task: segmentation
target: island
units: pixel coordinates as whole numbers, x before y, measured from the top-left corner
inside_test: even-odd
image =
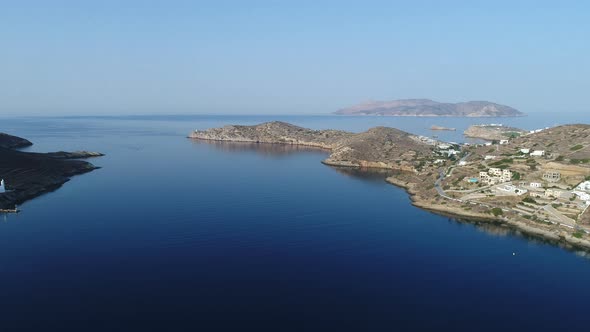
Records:
[[[441,126],[436,125],[432,125],[430,128],[430,130],[435,131],[456,131],[456,128],[452,128]]]
[[[334,114],[345,115],[366,115],[389,116],[437,117],[512,117],[525,116],[523,113],[511,107],[507,106],[485,101],[473,101],[454,103],[443,103],[427,99],[400,99],[402,100],[384,101],[375,101],[367,102],[338,110]]]
[[[83,151],[67,152],[36,153],[17,150],[32,145],[30,141],[16,136],[0,133],[0,178],[4,185],[0,189],[0,212],[18,212],[17,205],[58,188],[68,181],[72,176],[89,172],[99,168],[90,163],[79,159],[102,156],[101,153]]]
[[[504,143],[494,142],[479,144],[460,144],[443,142],[427,137],[414,135],[395,128],[375,127],[361,133],[354,133],[336,130],[313,130],[282,122],[270,122],[252,126],[234,125],[190,132],[189,138],[197,140],[235,142],[247,142],[251,144],[284,144],[308,146],[328,150],[330,155],[322,162],[328,165],[342,167],[382,169],[392,171],[392,175],[386,178],[387,182],[406,189],[410,195],[413,205],[440,214],[474,222],[492,222],[559,244],[579,248],[590,249],[590,131],[590,125],[575,124],[528,132],[516,137],[509,137]]]

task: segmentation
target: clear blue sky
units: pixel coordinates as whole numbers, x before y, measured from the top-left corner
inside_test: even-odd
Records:
[[[590,6],[584,1],[317,1],[90,1],[0,1],[0,114],[173,114],[195,113],[215,114],[230,113],[265,114],[326,113],[361,101],[407,98],[429,98],[441,101],[488,100],[510,105],[528,113],[539,111],[590,111],[587,100],[590,83]]]

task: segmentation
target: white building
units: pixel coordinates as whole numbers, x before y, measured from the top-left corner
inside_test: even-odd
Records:
[[[5,193],[6,191],[5,187],[5,183],[3,179],[1,180],[0,181],[0,194]]]
[[[528,191],[529,190],[519,188],[513,185],[508,185],[510,184],[506,185],[505,185],[499,188],[501,190],[519,195],[519,196],[522,195],[526,194]]]
[[[509,170],[503,170],[502,173],[501,178],[503,182],[507,182],[511,180],[512,178],[512,172]]]
[[[520,152],[524,154],[528,154],[530,153],[530,149],[526,148],[522,148],[524,149],[520,149]]]
[[[548,182],[552,182],[553,183],[558,182],[561,180],[561,176],[560,172],[554,171],[549,171],[543,174],[543,179]]]
[[[572,195],[564,190],[550,188],[545,191],[545,197],[551,198],[568,198],[568,193],[570,197]]]
[[[584,192],[578,191],[573,191],[572,193],[578,197],[580,198],[580,200],[586,201],[590,201],[590,194]]]
[[[542,184],[540,183],[535,182],[531,182],[530,185],[530,187],[535,188],[541,188],[542,186]]]
[[[496,159],[496,156],[490,155],[486,155],[484,158],[484,160],[492,160]]]
[[[464,166],[467,165],[467,162],[463,160],[461,160],[458,165],[460,166]]]
[[[500,139],[499,144],[504,145],[509,143],[509,140],[501,140]]]
[[[540,156],[545,156],[545,151],[543,150],[535,150],[529,155],[533,156],[542,157]]]
[[[452,149],[448,149],[450,150],[445,150],[441,151],[441,154],[445,155],[445,154],[449,157],[455,155],[456,155],[460,152],[459,151]]]
[[[499,168],[490,168],[488,172],[490,174],[494,176],[502,176],[503,170]]]
[[[590,181],[586,181],[584,182],[583,182],[576,187],[576,189],[583,191],[590,191]]]

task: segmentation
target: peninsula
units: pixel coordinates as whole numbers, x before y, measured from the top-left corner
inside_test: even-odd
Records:
[[[90,163],[79,159],[91,157],[102,156],[100,153],[83,151],[73,152],[34,153],[16,150],[33,144],[27,140],[6,134],[0,134],[0,178],[6,182],[6,191],[0,194],[0,211],[16,211],[15,206],[40,195],[57,189],[75,175],[89,172],[98,168]]]
[[[464,136],[472,138],[479,138],[492,141],[495,140],[505,140],[511,138],[517,137],[522,135],[528,133],[527,131],[517,128],[501,125],[503,124],[484,124],[480,125],[471,125],[468,129],[464,131]]]
[[[270,122],[252,126],[233,125],[189,133],[190,138],[199,140],[301,145],[326,149],[331,154],[322,162],[327,165],[348,167],[385,169],[397,171],[385,181],[407,189],[415,206],[441,214],[477,221],[496,222],[557,243],[590,249],[590,125],[571,125],[524,133],[517,137],[510,137],[501,144],[497,142],[476,145],[446,143],[426,137],[414,135],[394,128],[376,127],[361,133],[354,133],[336,130],[312,130],[281,122]]]
[[[400,99],[402,100],[384,101],[375,101],[367,102],[338,110],[334,114],[345,115],[365,115],[388,116],[436,117],[512,117],[525,116],[523,113],[511,107],[507,106],[485,101],[474,101],[454,103],[444,103],[426,99]]]

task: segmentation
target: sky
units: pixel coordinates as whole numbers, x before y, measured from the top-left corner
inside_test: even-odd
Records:
[[[508,105],[527,113],[542,112],[589,112],[590,108],[586,102],[590,80],[590,2],[580,1],[320,1],[156,1],[144,0],[58,1],[0,0],[0,115],[229,114],[323,114],[364,101],[412,98],[427,98],[447,102],[486,100]]]

